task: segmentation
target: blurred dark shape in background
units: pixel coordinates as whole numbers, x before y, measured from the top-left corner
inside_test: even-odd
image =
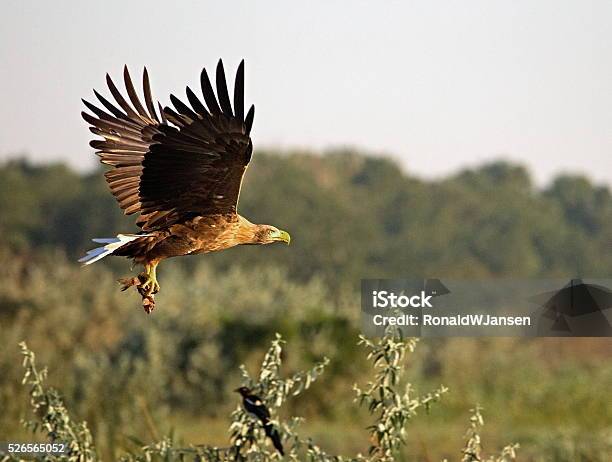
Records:
[[[540,304],[543,309],[538,327],[538,335],[545,335],[554,331],[561,331],[573,336],[612,336],[612,326],[603,311],[612,308],[612,290],[596,284],[588,284],[579,279],[572,279],[564,287],[557,291],[540,294],[531,298],[532,302]]]

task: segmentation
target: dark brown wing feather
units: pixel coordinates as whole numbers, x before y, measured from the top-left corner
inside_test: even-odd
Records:
[[[236,75],[233,111],[226,84],[223,66],[220,59],[216,70],[217,100],[206,71],[202,71],[201,80],[205,106],[188,87],[187,98],[191,107],[171,94],[171,101],[176,110],[167,107],[160,110],[161,122],[155,110],[146,68],[143,77],[144,106],[139,100],[128,71],[124,68],[124,81],[131,105],[126,101],[107,75],[107,84],[120,110],[96,92],[96,96],[109,113],[84,100],[85,105],[98,117],[83,113],[84,119],[93,126],[89,130],[105,139],[89,143],[97,150],[102,162],[115,168],[105,174],[111,190],[126,214],[140,213],[137,223],[145,230],[158,229],[197,215],[235,212],[243,176],[252,154],[252,144],[249,136],[254,114],[253,105],[244,119],[244,63],[240,64]]]

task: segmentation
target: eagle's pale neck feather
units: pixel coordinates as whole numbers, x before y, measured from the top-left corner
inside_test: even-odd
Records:
[[[239,215],[238,229],[235,235],[235,239],[237,240],[239,244],[243,244],[254,243],[258,242],[258,233],[261,226],[252,223],[245,218]]]

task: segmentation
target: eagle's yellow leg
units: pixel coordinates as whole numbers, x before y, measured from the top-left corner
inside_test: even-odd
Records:
[[[143,294],[149,296],[158,293],[160,289],[160,286],[156,278],[156,269],[158,262],[145,263],[144,267],[145,271],[138,276],[139,280],[140,280],[139,289]]]

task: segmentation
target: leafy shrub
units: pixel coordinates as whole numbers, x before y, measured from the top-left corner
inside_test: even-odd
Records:
[[[287,399],[308,390],[323,372],[329,361],[325,359],[308,371],[296,373],[287,379],[280,375],[283,339],[277,334],[263,360],[256,380],[251,377],[244,366],[241,367],[242,383],[257,392],[271,412],[273,424],[279,429],[286,446],[287,456],[291,461],[306,460],[313,462],[394,462],[401,446],[405,444],[406,426],[420,408],[426,410],[448,390],[442,386],[435,391],[421,396],[415,394],[411,384],[403,380],[405,355],[414,351],[416,339],[403,339],[399,330],[389,329],[384,337],[375,341],[362,337],[359,342],[367,349],[367,356],[375,370],[374,378],[363,389],[355,385],[358,403],[366,406],[373,419],[368,429],[370,436],[370,445],[367,456],[361,454],[351,457],[327,454],[312,439],[303,437],[297,432],[301,419],[296,416],[283,421],[278,418],[278,411]],[[65,455],[45,456],[48,461],[97,461],[99,457],[93,445],[92,437],[86,423],[74,421],[70,416],[58,392],[45,384],[46,370],[39,371],[36,365],[34,353],[21,343],[25,372],[23,383],[29,387],[31,405],[37,420],[25,422],[25,426],[34,432],[41,432],[52,442],[66,442],[69,449]],[[208,445],[194,445],[187,447],[177,447],[171,436],[151,445],[140,444],[139,450],[122,455],[121,459],[126,462],[134,462],[200,460],[215,462],[242,460],[263,462],[279,459],[279,455],[269,448],[260,422],[239,406],[231,413],[230,435],[230,445],[224,448]],[[515,460],[517,445],[506,446],[498,457],[483,458],[479,433],[484,421],[477,406],[472,415],[461,462],[506,462]],[[9,454],[2,458],[3,462],[20,460]]]

